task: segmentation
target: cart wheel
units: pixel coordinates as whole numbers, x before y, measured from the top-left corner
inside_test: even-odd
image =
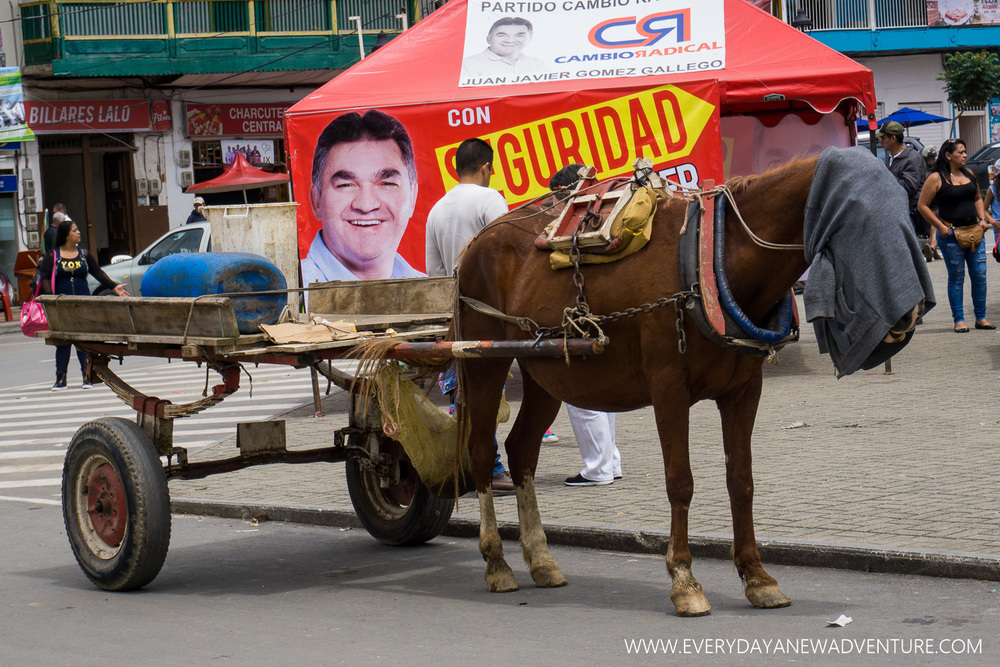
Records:
[[[138,425],[122,418],[103,418],[86,423],[74,435],[65,460],[62,483],[64,521],[74,556],[86,575],[100,588],[113,591],[137,590],[154,579],[163,565],[169,544],[171,521],[167,482],[160,460],[150,439]]]
[[[389,454],[399,467],[399,482],[383,487],[378,474],[358,461],[350,458],[346,463],[346,476],[348,489],[353,506],[362,524],[373,537],[386,544],[396,546],[407,546],[421,544],[440,534],[450,519],[454,506],[454,500],[441,499],[432,494],[423,484],[400,445],[395,441],[384,439],[382,454]]]

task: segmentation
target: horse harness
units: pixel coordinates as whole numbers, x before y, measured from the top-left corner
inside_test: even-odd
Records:
[[[798,339],[798,326],[792,291],[788,293],[768,318],[774,329],[758,328],[742,311],[732,298],[724,268],[725,214],[728,199],[745,230],[757,245],[773,249],[800,249],[801,245],[769,243],[756,236],[743,221],[728,188],[706,180],[704,189],[678,195],[668,190],[664,181],[654,172],[648,159],[636,160],[634,175],[630,179],[614,178],[596,181],[594,167],[581,168],[581,180],[576,184],[557,218],[534,243],[540,250],[565,248],[573,268],[573,282],[577,290],[575,305],[564,309],[561,323],[556,326],[542,326],[528,317],[511,316],[474,298],[459,294],[456,298],[478,312],[513,324],[534,337],[536,343],[544,339],[575,336],[586,338],[596,337],[600,350],[610,342],[600,326],[670,306],[674,308],[679,353],[685,354],[687,349],[684,321],[685,310],[689,311],[701,333],[716,345],[753,356],[765,356],[775,364],[777,350]],[[612,223],[631,199],[626,184],[633,195],[639,189],[655,193],[653,212],[660,197],[680,196],[690,202],[686,219],[681,231],[679,266],[683,284],[689,288],[652,302],[603,315],[592,314],[584,292],[585,279],[580,268],[583,251],[607,254],[620,250],[629,240],[609,235]],[[515,210],[537,202],[538,197]]]

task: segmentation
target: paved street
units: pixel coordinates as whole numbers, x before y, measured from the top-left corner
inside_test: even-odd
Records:
[[[482,577],[482,562],[474,539],[440,537],[419,548],[395,548],[382,545],[360,530],[268,522],[255,526],[245,521],[174,515],[172,547],[159,577],[141,592],[118,595],[97,589],[84,577],[70,553],[58,508],[15,503],[3,506],[5,531],[22,538],[0,540],[0,629],[0,665],[107,666],[110,651],[121,661],[139,665],[467,665],[478,655],[505,656],[498,661],[535,665],[737,664],[936,665],[995,665],[998,647],[995,631],[1000,614],[995,582],[838,571],[824,568],[770,567],[794,602],[784,610],[754,610],[744,598],[731,564],[720,560],[700,560],[695,569],[714,608],[711,617],[689,619],[674,617],[661,556],[555,546],[552,550],[571,583],[560,589],[535,589],[517,555],[510,562],[523,588],[515,593],[489,594]],[[854,621],[844,627],[827,626],[842,614]]]

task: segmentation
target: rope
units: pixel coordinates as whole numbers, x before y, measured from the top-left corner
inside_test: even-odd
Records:
[[[711,189],[695,194],[695,197],[710,196],[716,196],[724,194],[732,209],[743,228],[754,242],[759,246],[767,249],[776,250],[800,250],[804,249],[804,244],[791,244],[775,243],[763,240],[754,233],[749,227],[745,221],[740,211],[730,188],[725,184],[720,184]]]

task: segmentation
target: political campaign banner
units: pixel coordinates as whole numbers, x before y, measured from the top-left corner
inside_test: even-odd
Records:
[[[26,117],[20,71],[18,67],[2,67],[0,71],[0,142],[34,141],[34,133],[26,121]]]
[[[726,61],[724,7],[723,0],[575,0],[503,1],[469,0],[459,87],[508,85],[549,81],[633,77],[667,74],[676,74],[723,69]]]
[[[340,261],[344,252],[377,254],[378,246],[390,247],[416,273],[424,272],[425,227],[428,210],[458,182],[454,155],[462,140],[479,136],[494,149],[493,175],[489,186],[499,191],[511,208],[546,194],[550,177],[567,164],[594,165],[600,178],[631,174],[637,158],[650,158],[656,171],[674,187],[699,187],[707,179],[722,182],[722,148],[720,143],[718,81],[704,80],[661,85],[589,90],[471,101],[460,105],[444,103],[332,112],[289,117],[287,127],[298,212],[300,258],[333,255]],[[379,126],[389,139],[372,142],[358,139],[369,125]],[[311,282],[303,262],[304,282]]]

